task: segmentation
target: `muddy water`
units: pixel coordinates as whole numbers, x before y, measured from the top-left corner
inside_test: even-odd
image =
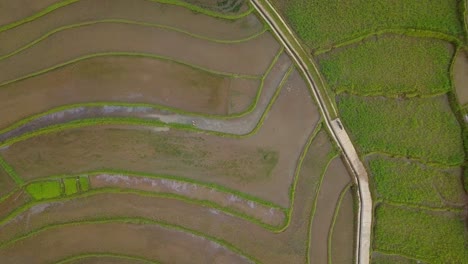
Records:
[[[266,200],[285,206],[289,203],[288,192],[302,148],[319,120],[319,115],[306,86],[297,72],[292,75],[282,90],[278,99],[272,108],[259,132],[248,138],[238,139],[191,133],[176,130],[162,131],[154,131],[152,127],[144,131],[128,125],[125,130],[121,127],[101,126],[67,130],[37,137],[13,145],[0,151],[5,155],[5,159],[16,168],[18,173],[27,179],[31,179],[60,174],[78,173],[105,168],[174,175],[211,182],[242,191]]]
[[[50,203],[39,213],[23,215],[2,227],[2,240],[7,240],[15,234],[26,233],[33,229],[49,224],[75,220],[124,216],[131,217],[142,217],[174,223],[226,241],[248,254],[257,257],[261,263],[304,263],[306,258],[309,221],[315,197],[314,193],[318,191],[318,183],[329,157],[332,146],[326,133],[322,131],[317,136],[306,155],[298,181],[294,199],[294,207],[290,224],[285,231],[275,234],[255,224],[210,208],[169,199],[144,197],[131,194],[102,194],[76,199],[66,202]],[[23,250],[28,249],[38,241],[39,237],[29,239],[10,248],[0,252],[0,256],[22,254]],[[104,249],[100,243],[91,245],[85,249],[92,252],[106,249],[111,252],[138,254],[137,248],[130,252],[125,250],[121,251],[119,247],[113,243],[106,244]],[[56,241],[69,239],[57,234],[49,233],[46,238]],[[67,245],[67,249],[57,250],[65,254],[73,254]],[[76,245],[76,248],[82,249],[82,245]],[[114,241],[116,236],[111,236]]]
[[[312,223],[311,236],[311,242],[310,259],[315,263],[327,263],[328,259],[327,251],[328,243],[328,236],[331,225],[333,219],[334,211],[339,200],[340,193],[351,180],[343,161],[339,158],[335,158],[330,164],[328,169],[324,176],[320,189],[316,209]]]
[[[267,32],[256,38],[247,42],[231,44],[222,44],[194,38],[178,32],[163,29],[116,23],[101,23],[72,29],[58,33],[32,47],[4,60],[0,61],[1,83],[19,78],[89,54],[104,52],[132,52],[156,54],[214,70],[233,73],[256,75],[261,75],[267,68],[271,60],[278,50],[279,45],[271,34]]]
[[[0,0],[0,26],[5,25],[32,15],[38,12],[48,6],[54,3],[59,2],[59,0],[17,0],[13,1],[9,0]]]
[[[455,61],[453,72],[455,89],[459,100],[460,104],[463,105],[468,103],[468,56],[467,52],[460,51],[458,54]]]
[[[167,179],[161,179],[140,177],[120,175],[100,174],[101,175],[90,176],[90,180],[92,188],[99,188],[108,187],[140,190],[158,193],[170,193],[182,195],[191,199],[206,201],[212,201],[224,207],[229,208],[241,213],[246,214],[260,220],[265,223],[275,226],[279,226],[283,223],[285,215],[281,210],[269,207],[258,203],[254,201],[245,199],[233,194],[221,192],[211,188],[200,185]]]
[[[100,57],[79,62],[51,72],[47,74],[28,79],[0,88],[0,98],[9,98],[0,105],[0,129],[21,119],[62,105],[93,102],[114,102],[155,104],[182,109],[186,111],[222,115],[245,111],[253,101],[260,84],[260,80],[246,80],[213,74],[172,62],[145,58],[127,57]],[[231,107],[234,99],[238,99],[234,107]]]
[[[75,254],[91,252],[105,252],[136,255],[160,261],[166,263],[248,263],[247,260],[219,245],[206,239],[155,225],[143,225],[118,223],[96,224],[91,223],[77,226],[70,226],[48,230],[18,243],[10,247],[0,249],[0,258],[7,263],[51,263]]]
[[[354,249],[356,233],[355,232],[355,216],[353,208],[353,199],[352,190],[348,189],[341,203],[336,220],[333,231],[331,243],[331,249],[332,263],[337,264],[344,264],[353,263],[354,259]]]
[[[76,3],[63,7],[33,21],[7,31],[0,33],[0,56],[10,53],[19,48],[47,34],[52,31],[62,27],[85,22],[109,19],[117,19],[148,23],[176,28],[188,32],[192,34],[214,39],[225,40],[237,40],[246,38],[256,34],[263,30],[263,25],[253,14],[238,20],[223,20],[193,12],[186,8],[177,6],[157,3],[152,1],[142,0],[133,0],[130,5],[127,0],[102,0],[98,1],[90,0],[81,0]]]

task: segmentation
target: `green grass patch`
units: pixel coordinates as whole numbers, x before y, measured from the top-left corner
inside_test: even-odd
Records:
[[[56,180],[57,181],[50,181],[34,182],[26,186],[26,191],[36,200],[40,200],[54,198],[61,196],[62,192],[62,188],[60,182]]]
[[[384,37],[371,38],[361,43],[341,48],[329,53],[319,56],[320,67],[329,84],[337,93],[346,92],[361,95],[409,96],[422,95],[421,96],[445,93],[451,90],[451,84],[448,70],[455,50],[450,45],[443,41],[433,39],[415,38],[392,35],[388,35]]]
[[[441,96],[429,98],[414,98],[410,100],[396,99],[390,99],[379,97],[364,98],[351,95],[340,95],[338,99],[338,105],[344,124],[349,131],[354,142],[362,153],[382,152],[394,155],[418,159],[424,162],[454,165],[460,165],[465,159],[460,125],[452,112],[445,96]]]
[[[311,48],[327,47],[337,43],[341,42],[384,29],[406,29],[410,28],[424,30],[436,31],[460,37],[464,37],[464,30],[461,16],[459,14],[459,1],[455,0],[403,0],[387,1],[351,0],[346,1],[340,0],[274,0],[274,2],[283,13],[297,33]]]
[[[80,191],[83,192],[84,192],[90,189],[89,178],[86,176],[80,176],[79,179]]]
[[[74,194],[78,192],[77,180],[74,176],[73,178],[64,178],[63,181],[65,189],[65,193],[66,195],[70,195]]]
[[[392,202],[435,207],[446,207],[453,203],[462,204],[465,193],[464,192],[461,180],[461,171],[455,169],[450,171],[446,171],[429,166],[416,162],[411,162],[406,160],[381,157],[374,157],[369,160],[369,165],[371,172],[377,191],[378,198]]]
[[[414,209],[409,209],[382,204],[376,208],[376,212],[377,220],[375,229],[374,248],[380,251],[407,256],[431,263],[468,263],[468,251],[465,244],[466,242],[464,223],[459,215],[447,212],[437,212]]]

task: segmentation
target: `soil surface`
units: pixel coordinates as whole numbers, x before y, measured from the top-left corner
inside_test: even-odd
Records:
[[[320,132],[312,143],[299,176],[294,197],[294,205],[290,223],[284,232],[273,233],[255,224],[210,208],[166,198],[153,198],[130,194],[102,194],[72,200],[68,202],[49,203],[47,207],[39,213],[26,217],[19,217],[2,227],[2,240],[7,240],[15,234],[24,233],[44,225],[84,219],[102,218],[123,216],[130,217],[143,217],[163,221],[167,221],[227,241],[247,254],[255,256],[263,263],[304,263],[306,258],[309,222],[315,196],[310,194],[317,190],[317,185],[328,161],[332,147],[326,132]],[[119,228],[115,233],[102,233],[91,243],[87,243],[88,235],[97,230],[90,225],[80,227],[82,235],[70,234],[66,231],[75,228],[62,228],[32,237],[0,250],[0,257],[7,259],[15,257],[20,258],[32,257],[35,252],[44,252],[40,257],[49,259],[63,257],[58,255],[69,255],[81,252],[93,252],[97,251],[127,253],[150,257],[148,254],[155,254],[159,257],[168,256],[158,251],[158,245],[154,245],[156,252],[145,248],[135,248],[146,241],[147,236],[157,237],[150,233],[141,237],[138,243],[131,238],[121,239]],[[31,246],[42,240],[44,247],[52,240],[58,242],[76,236],[80,238],[76,240],[70,239],[53,248],[58,250],[47,249],[40,246],[31,251]],[[104,230],[106,225],[101,225],[100,230]],[[129,247],[127,243],[137,243]],[[185,241],[183,237],[174,237]],[[147,232],[147,228],[139,227]],[[202,261],[194,263],[207,263]],[[187,245],[188,249],[194,248]],[[190,249],[189,254],[193,254]]]
[[[279,45],[270,33],[266,32],[256,38],[246,42],[229,44],[217,43],[192,37],[185,34],[165,29],[118,23],[101,23],[97,24],[79,27],[60,32],[13,56],[0,61],[1,83],[17,79],[72,60],[86,55],[104,52],[129,52],[155,54],[213,70],[231,73],[254,75],[262,75],[270,64],[271,60],[278,51]]]
[[[260,85],[260,80],[242,79],[213,74],[169,61],[137,57],[98,57],[76,63],[45,74],[8,85],[0,88],[0,98],[10,98],[0,105],[1,118],[0,123],[1,129],[16,121],[63,105],[94,102],[113,102],[154,104],[177,108],[190,112],[224,115],[246,111],[253,102]]]
[[[0,249],[0,256],[2,260],[8,263],[52,263],[71,255],[92,252],[103,252],[136,255],[166,263],[249,263],[247,260],[218,244],[204,238],[156,225],[145,225],[125,223],[90,223],[80,225],[60,227],[48,230],[16,243],[12,246]]]
[[[331,243],[331,249],[332,263],[337,264],[344,264],[353,263],[354,259],[355,245],[356,226],[356,222],[355,215],[353,207],[353,198],[352,189],[348,189],[348,190],[342,200],[341,203],[336,220],[333,231]]]
[[[263,24],[252,14],[240,19],[234,20],[219,19],[209,16],[193,12],[186,8],[173,5],[161,4],[156,2],[144,0],[133,0],[130,6],[126,0],[102,0],[98,1],[88,0],[81,0],[73,4],[58,9],[29,23],[23,24],[17,27],[0,33],[0,56],[8,54],[40,38],[54,30],[68,26],[86,22],[110,19],[118,19],[164,26],[171,27],[196,35],[217,40],[225,40],[230,41],[244,39],[257,34],[263,30]],[[26,6],[21,6],[23,10]]]
[[[460,51],[456,57],[454,66],[453,71],[455,89],[460,103],[460,105],[464,105],[468,104],[468,55],[466,51]]]
[[[131,171],[167,174],[191,178],[223,185],[227,187],[248,193],[284,206],[288,205],[288,191],[302,148],[319,120],[319,114],[303,80],[297,72],[292,73],[259,131],[251,137],[239,139],[192,133],[176,130],[165,130],[149,128],[138,130],[133,126],[99,126],[66,130],[36,137],[15,144],[1,151],[6,159],[24,179],[35,179],[52,175],[80,173],[98,169],[109,168]]]
[[[101,174],[89,177],[92,188],[103,188],[107,187],[128,189],[159,193],[169,193],[182,195],[190,199],[197,200],[212,201],[222,206],[248,215],[260,220],[265,223],[276,226],[282,225],[285,215],[281,210],[269,207],[261,204],[254,201],[245,199],[234,194],[223,192],[204,186],[175,180],[140,177],[120,175]]]
[[[323,178],[317,202],[312,224],[311,235],[311,246],[310,257],[314,262],[321,263],[327,263],[328,259],[328,238],[329,232],[333,218],[334,212],[339,200],[340,193],[350,181],[351,179],[345,166],[340,158],[335,158],[330,164],[328,169]],[[348,220],[352,221],[352,218]]]
[[[13,1],[7,0],[0,0],[0,10],[2,11],[2,15],[0,17],[0,26],[11,23],[29,16],[33,15],[48,6],[54,3],[59,2],[59,0],[17,0]]]
[[[15,182],[14,181],[11,177],[12,176],[8,175],[4,169],[0,167],[0,198],[11,192],[16,186]]]

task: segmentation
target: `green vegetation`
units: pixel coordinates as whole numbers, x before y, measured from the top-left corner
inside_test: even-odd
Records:
[[[403,36],[388,35],[388,36],[369,39],[359,44],[338,49],[318,57],[321,69],[330,86],[337,93],[346,92],[359,95],[382,95],[394,97],[402,95],[409,96],[420,95],[424,96],[445,93],[451,90],[451,84],[447,70],[450,66],[454,50],[445,42],[438,40],[418,38],[411,38]]]
[[[436,263],[468,263],[468,250],[466,250],[464,224],[460,216],[453,213],[428,211],[416,209],[407,209],[383,204],[377,207],[376,212],[377,219],[375,231],[374,248],[379,251],[404,255],[419,259],[425,262]]]
[[[63,181],[64,186],[66,195],[70,195],[74,194],[78,192],[77,182],[77,178],[73,177],[74,178],[64,178]]]
[[[338,98],[338,104],[344,125],[350,130],[354,142],[363,153],[382,152],[394,155],[420,159],[423,162],[459,165],[465,161],[460,125],[449,107],[446,97],[442,96],[424,99],[416,98],[409,100],[399,100],[376,97],[363,98],[350,95],[343,95]]]
[[[31,183],[26,186],[26,191],[36,200],[40,200],[54,198],[61,196],[62,192],[62,188],[60,182],[56,180],[52,181],[47,181],[35,182]]]
[[[377,196],[385,201],[434,207],[446,207],[452,203],[462,204],[465,195],[461,180],[460,170],[455,170],[455,173],[450,173],[443,170],[419,163],[398,159],[394,159],[382,157],[370,158],[369,165],[371,172],[377,191]]]
[[[80,176],[79,179],[80,190],[81,192],[85,192],[85,191],[89,190],[90,186],[89,182],[89,178],[86,176]]]
[[[0,156],[0,169],[3,169],[14,181],[17,185],[20,185],[24,183],[24,182],[19,176],[13,168],[5,161],[1,155]]]
[[[279,9],[283,10],[286,17],[299,36],[310,47],[314,49],[321,47],[329,47],[337,43],[346,41],[369,33],[387,29],[415,29],[436,31],[460,37],[464,37],[462,19],[459,15],[459,1],[455,0],[407,0],[385,1],[353,0],[346,1],[336,0],[274,0]]]
[[[422,264],[424,263],[419,260],[409,258],[395,254],[387,254],[380,252],[375,252],[374,250],[371,261],[372,264],[396,264],[394,263],[403,264]]]
[[[57,264],[74,263],[77,261],[89,259],[111,258],[116,259],[123,260],[127,260],[131,262],[153,264],[159,264],[160,262],[155,261],[137,256],[128,255],[111,253],[88,253],[86,254],[81,254],[68,257],[57,262],[54,263]]]

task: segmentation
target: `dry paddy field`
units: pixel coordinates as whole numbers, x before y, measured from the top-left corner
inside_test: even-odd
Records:
[[[308,87],[289,56],[246,1],[239,0],[193,1],[164,0],[156,1],[136,0],[131,3],[122,0],[0,1],[0,263],[332,263],[350,263],[354,260],[355,218],[353,183],[339,152],[323,127],[321,116]]]

